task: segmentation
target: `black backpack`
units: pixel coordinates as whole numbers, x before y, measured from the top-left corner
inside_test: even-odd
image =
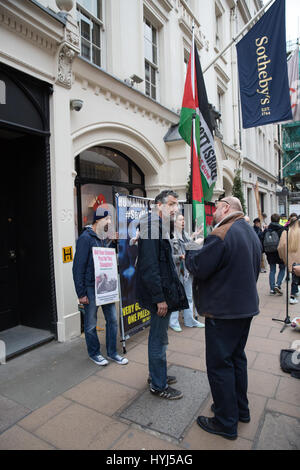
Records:
[[[263,244],[264,249],[265,253],[272,253],[276,252],[278,247],[279,241],[279,237],[277,231],[271,231],[267,230],[264,237]]]
[[[298,352],[294,349],[283,349],[280,353],[280,366],[283,371],[291,374],[292,377],[300,379],[300,352]]]

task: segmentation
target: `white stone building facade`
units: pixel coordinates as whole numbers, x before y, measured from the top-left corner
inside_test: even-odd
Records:
[[[16,146],[17,137],[23,136],[34,146],[38,135],[47,139],[46,161],[48,192],[44,205],[48,215],[48,232],[47,261],[52,283],[48,320],[43,324],[17,319],[12,323],[0,321],[0,333],[23,323],[29,327],[47,329],[61,342],[81,334],[81,322],[72,276],[72,262],[63,256],[71,246],[74,254],[78,231],[90,218],[93,205],[99,195],[112,204],[114,191],[152,197],[165,188],[172,188],[185,200],[189,169],[189,148],[176,134],[184,86],[186,67],[191,46],[193,22],[195,26],[195,38],[203,69],[261,7],[261,0],[79,0],[0,0],[0,65],[2,86],[0,116],[0,142],[15,149],[16,163],[20,157]],[[215,198],[231,192],[235,170],[240,167],[242,171],[246,203],[251,219],[257,215],[253,187],[257,180],[265,212],[269,215],[277,209],[275,193],[278,151],[276,128],[272,126],[247,130],[241,130],[236,54],[233,46],[204,74],[209,102],[222,114],[215,137],[218,177],[215,189]],[[49,127],[36,131],[34,118],[30,126],[26,122],[26,111],[20,124],[14,103],[6,92],[6,78],[15,74],[19,78],[13,84],[23,90],[22,79],[32,81],[32,97],[39,82],[47,89]],[[32,191],[31,199],[39,199],[39,190],[28,185],[23,191]],[[71,8],[66,13],[59,10],[69,3]],[[171,129],[175,129],[173,137],[169,139]],[[27,230],[34,232],[33,223]],[[40,214],[33,215],[39,221]]]

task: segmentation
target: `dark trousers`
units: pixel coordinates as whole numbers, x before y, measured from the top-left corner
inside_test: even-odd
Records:
[[[251,318],[228,320],[206,318],[205,324],[206,346],[206,361],[208,378],[215,407],[215,419],[228,433],[236,433],[239,417],[249,417],[249,411],[247,393],[248,384],[247,371],[247,360],[244,349],[247,341],[252,317]]]

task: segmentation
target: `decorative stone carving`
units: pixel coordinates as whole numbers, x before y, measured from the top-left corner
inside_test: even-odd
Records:
[[[74,4],[74,0],[56,0],[56,4],[60,11],[64,12],[68,12],[73,8]]]
[[[58,59],[58,76],[57,80],[59,84],[64,86],[71,89],[72,83],[72,65],[75,55],[75,51],[70,48],[67,45],[63,45],[59,52]]]
[[[68,30],[66,32],[66,41],[70,43],[76,47],[79,47],[79,35],[72,31]]]

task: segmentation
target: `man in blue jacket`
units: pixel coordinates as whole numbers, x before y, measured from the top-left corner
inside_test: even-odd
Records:
[[[252,317],[259,313],[259,302],[256,284],[260,271],[261,251],[261,243],[250,225],[245,221],[240,202],[236,197],[226,197],[217,202],[214,218],[215,227],[211,234],[206,238],[202,247],[197,242],[188,244],[186,256],[186,266],[194,277],[194,298],[198,313],[205,316],[206,356],[207,372],[213,399],[212,409],[215,415],[214,419],[199,415],[197,422],[201,428],[210,433],[217,434],[229,439],[237,439],[237,421],[250,422],[250,416],[247,395],[247,360],[244,350],[248,336]]]
[[[96,330],[98,305],[96,305],[95,292],[95,279],[93,255],[92,247],[115,247],[114,243],[111,239],[107,238],[108,225],[111,224],[111,217],[100,206],[95,213],[92,225],[86,227],[78,239],[76,249],[73,266],[73,276],[77,295],[80,303],[84,305],[84,327],[85,337],[89,358],[98,365],[104,366],[108,364],[108,360],[100,354],[100,344]],[[102,309],[106,322],[106,348],[108,357],[119,364],[124,365],[128,363],[127,359],[117,354],[117,338],[118,324],[115,303],[102,305]]]

